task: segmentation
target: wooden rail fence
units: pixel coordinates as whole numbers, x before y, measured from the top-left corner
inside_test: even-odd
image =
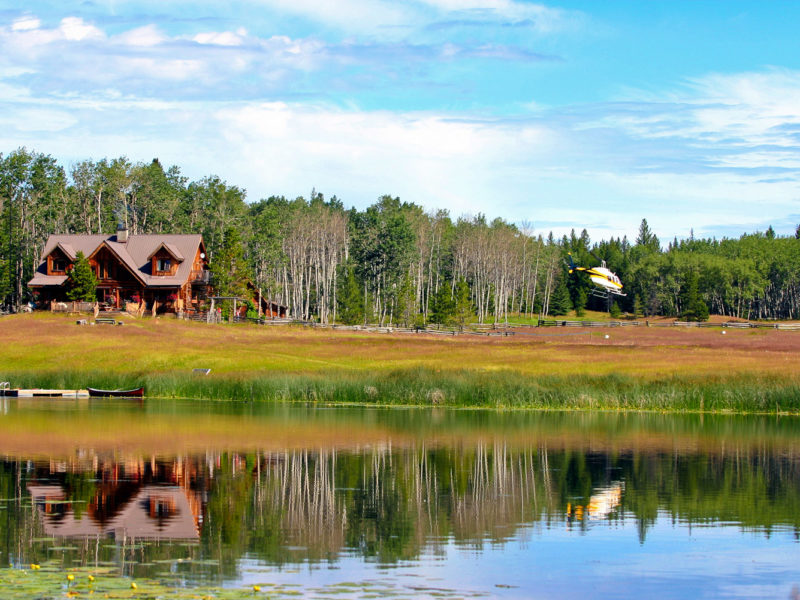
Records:
[[[800,331],[800,323],[759,323],[734,321],[719,323],[675,321],[670,322],[642,321],[585,321],[554,319],[540,319],[536,325],[511,324],[477,324],[463,330],[450,328],[420,327],[409,328],[380,326],[376,324],[364,325],[323,324],[311,321],[295,320],[287,318],[265,318],[233,317],[233,323],[251,323],[261,325],[287,325],[291,324],[304,327],[327,328],[340,331],[360,331],[378,333],[424,334],[444,336],[467,335],[491,337],[504,337],[516,335],[514,329],[529,329],[533,327],[600,328],[633,327],[687,327],[737,329],[763,328],[794,331]],[[201,322],[214,323],[222,322],[219,315],[215,313],[198,312],[200,313],[183,313],[180,318]]]

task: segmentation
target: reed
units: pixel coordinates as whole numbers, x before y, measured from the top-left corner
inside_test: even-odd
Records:
[[[120,375],[104,371],[24,372],[2,373],[2,377],[22,387],[80,388],[89,385],[111,389],[144,386],[149,397],[236,401],[292,401],[343,404],[411,405],[466,407],[675,411],[759,413],[800,413],[800,385],[794,381],[771,376],[727,378],[673,376],[648,380],[627,375],[595,376],[590,375],[533,377],[515,372],[443,371],[422,367],[381,372],[323,371],[308,373],[213,374],[208,376],[179,373],[131,373]]]

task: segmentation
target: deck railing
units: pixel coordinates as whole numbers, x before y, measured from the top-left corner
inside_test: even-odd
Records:
[[[212,273],[208,270],[193,270],[191,273],[191,279],[192,283],[210,284],[212,277]]]

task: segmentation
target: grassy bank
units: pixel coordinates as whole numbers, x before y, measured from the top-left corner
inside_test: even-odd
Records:
[[[212,325],[161,319],[128,320],[123,327],[77,326],[72,318],[48,314],[18,316],[1,319],[0,378],[16,387],[82,388],[86,387],[117,388],[145,386],[148,396],[253,401],[289,400],[318,402],[548,408],[700,411],[779,412],[800,413],[800,333],[765,330],[761,331],[676,330],[660,328],[640,328],[558,332],[532,329],[509,338],[446,337],[378,334],[250,325]],[[192,368],[211,368],[209,376],[193,375]]]
[[[463,407],[685,411],[766,413],[800,413],[800,386],[797,382],[777,377],[741,377],[720,379],[711,377],[676,376],[660,379],[644,379],[623,375],[596,377],[588,375],[532,377],[515,372],[489,373],[464,370],[442,372],[425,368],[413,368],[374,373],[329,371],[310,373],[197,376],[185,373],[135,374],[119,375],[102,371],[43,373],[19,372],[2,375],[21,387],[39,387],[72,389],[86,387],[122,388],[144,385],[150,397],[246,401],[298,401],[342,404],[349,403],[388,405],[433,405]]]

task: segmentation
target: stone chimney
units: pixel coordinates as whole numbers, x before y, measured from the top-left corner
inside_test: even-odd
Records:
[[[126,243],[128,240],[128,229],[124,224],[120,223],[117,226],[116,237],[116,241],[120,243]]]

